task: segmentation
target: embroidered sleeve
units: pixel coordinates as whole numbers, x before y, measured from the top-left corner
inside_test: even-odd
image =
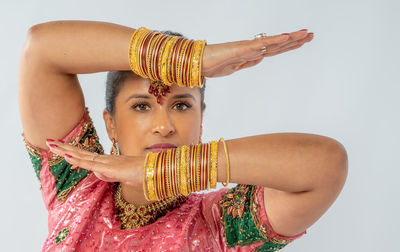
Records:
[[[297,238],[307,232],[305,231],[295,236],[285,236],[278,234],[274,231],[269,223],[265,210],[263,199],[263,187],[259,186],[242,184],[238,184],[237,186],[227,191],[219,202],[222,209],[221,221],[224,227],[226,243],[227,247],[230,248],[237,246],[249,246],[255,243],[262,243],[254,249],[256,251],[278,251]]]
[[[55,195],[57,200],[61,201],[65,200],[69,193],[89,172],[82,168],[79,173],[77,169],[71,169],[72,165],[67,162],[64,158],[53,153],[48,150],[44,150],[29,143],[22,132],[23,139],[37,177],[42,187],[46,187],[46,190],[55,191]],[[87,107],[85,107],[85,111],[80,121],[63,139],[65,142],[82,149],[101,154],[105,154],[98,137]]]

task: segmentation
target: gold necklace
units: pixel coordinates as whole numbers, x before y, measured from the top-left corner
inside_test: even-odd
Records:
[[[124,200],[122,196],[121,189],[121,185],[122,184],[118,183],[114,195],[115,204],[116,208],[116,217],[121,223],[121,229],[131,229],[141,227],[152,223],[169,212],[178,207],[187,200],[188,197],[183,195],[178,196],[174,196],[164,199],[160,201],[156,201],[146,206],[142,205],[141,206],[137,206]]]

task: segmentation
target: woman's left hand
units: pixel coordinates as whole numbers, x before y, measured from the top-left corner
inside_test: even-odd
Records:
[[[46,141],[47,146],[49,147],[51,152],[64,157],[67,162],[73,165],[70,169],[78,169],[83,168],[94,172],[99,179],[109,182],[122,182],[137,187],[143,187],[143,168],[145,156],[131,156],[119,155],[97,154],[81,149],[70,144],[64,143],[57,141]]]

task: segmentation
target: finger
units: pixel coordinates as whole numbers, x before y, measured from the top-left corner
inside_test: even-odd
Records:
[[[298,44],[300,45],[293,46],[284,50],[274,52],[268,53],[269,52],[265,53],[265,57],[273,56],[279,54],[292,50],[296,49],[302,46],[304,44]]]
[[[50,150],[58,155],[63,156],[65,156],[65,154],[68,154],[80,159],[92,160],[93,158],[94,153],[86,150],[81,149],[75,146],[69,145],[71,144],[55,143],[57,144],[52,143],[48,143]],[[99,155],[96,159],[97,161],[102,162],[107,162],[109,158],[110,155]]]
[[[107,164],[102,162],[98,162],[97,159],[93,161],[94,160],[90,160],[82,159],[66,154],[64,157],[66,161],[74,166],[76,166],[88,170],[101,173],[107,176],[109,176],[110,170],[110,166]]]
[[[290,36],[286,34],[280,34],[282,35],[277,35],[269,36],[261,38],[254,39],[252,40],[253,48],[254,50],[258,50],[261,48],[272,45],[282,43],[286,41],[290,38]]]
[[[85,154],[90,155],[92,152],[89,151],[84,149],[83,148],[82,146],[78,147],[80,145],[76,146],[72,145],[72,143],[68,143],[60,142],[60,140],[58,140],[59,142],[52,143],[55,144],[61,147],[66,150],[70,150],[79,152]]]
[[[269,46],[267,49],[269,52],[273,52],[279,50],[280,50],[283,48],[287,49],[286,48],[296,45],[300,43],[305,43],[311,41],[313,38],[313,33],[309,33],[304,37],[295,37],[298,39],[289,39],[283,43]]]
[[[305,38],[298,41],[294,41],[286,45],[271,51],[269,52],[283,52],[287,50],[285,49],[291,48],[293,49],[301,47],[304,43],[311,41],[313,37],[313,34],[310,34],[310,36],[308,36]]]

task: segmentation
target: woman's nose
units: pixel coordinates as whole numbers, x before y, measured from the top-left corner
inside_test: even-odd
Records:
[[[170,118],[170,117],[166,111],[159,111],[155,116],[154,120],[153,133],[158,133],[164,136],[172,135],[175,130],[174,125]]]

